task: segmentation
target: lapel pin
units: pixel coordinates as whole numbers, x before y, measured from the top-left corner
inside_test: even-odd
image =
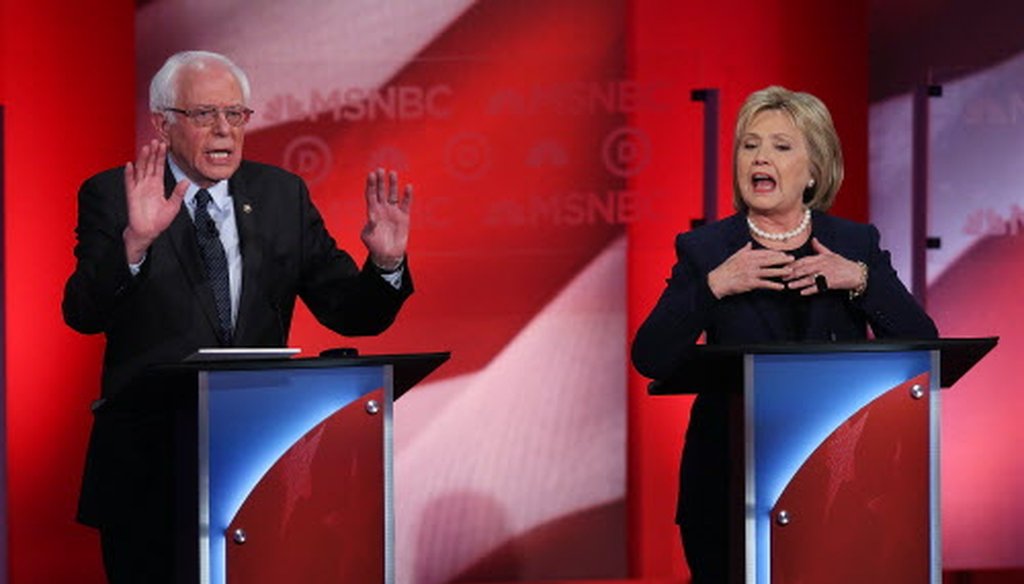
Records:
[[[242,208],[243,213],[248,214],[250,214],[253,210],[252,206],[248,203],[243,203]]]

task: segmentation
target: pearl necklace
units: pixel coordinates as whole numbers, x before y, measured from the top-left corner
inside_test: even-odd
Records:
[[[774,241],[786,241],[800,234],[809,226],[811,218],[811,213],[810,209],[806,209],[801,223],[797,227],[792,230],[782,233],[771,233],[761,229],[756,226],[748,215],[746,219],[750,231],[759,237],[763,239]]]

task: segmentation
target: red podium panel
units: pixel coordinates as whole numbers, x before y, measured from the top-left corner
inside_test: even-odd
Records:
[[[772,584],[798,584],[802,582],[827,582],[831,584],[898,583],[928,582],[929,578],[929,399],[929,374],[923,374],[892,389],[856,412],[823,441],[791,480],[772,510]]]
[[[383,440],[384,416],[366,404],[384,402],[384,390],[377,390],[333,414],[298,441],[278,460],[245,501],[224,535],[227,540],[227,582],[234,584],[249,584],[293,582],[333,584],[340,582],[384,582],[385,453]]]

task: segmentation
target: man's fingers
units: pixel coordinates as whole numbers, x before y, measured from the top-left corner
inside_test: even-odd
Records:
[[[150,143],[149,148],[144,149],[146,158],[143,162],[144,167],[140,164],[140,169],[142,172],[144,178],[155,176],[156,174],[157,161],[160,157],[161,148],[162,144],[156,140],[152,140]]]
[[[411,207],[413,196],[413,187],[411,184],[407,184],[404,190],[404,195],[399,204],[400,209],[405,212],[409,211]]]
[[[156,177],[160,175],[166,154],[166,144],[162,142],[155,142],[152,152],[150,167],[150,177]]]
[[[170,201],[174,203],[180,204],[184,197],[190,183],[186,178],[177,183],[171,194]]]
[[[387,199],[389,203],[396,204],[399,202],[398,195],[398,177],[396,171],[390,171],[387,176]]]
[[[377,168],[375,176],[375,193],[376,203],[384,205],[387,201],[387,195],[386,174],[383,168]]]
[[[135,176],[137,180],[142,180],[148,172],[149,166],[150,148],[148,144],[146,144],[140,149],[138,157],[136,161],[135,168],[136,172]]]
[[[167,144],[152,139],[148,144],[143,145],[134,164],[131,164],[130,175],[128,165],[126,165],[126,180],[126,184],[135,184],[151,178],[162,179],[164,166],[166,159]]]
[[[367,208],[367,213],[368,219],[372,217],[380,205],[378,194],[378,175],[377,171],[372,171],[368,174],[366,182],[365,193]]]
[[[367,174],[365,192],[368,216],[376,217],[378,213],[385,213],[384,206],[395,205],[403,212],[408,212],[411,207],[413,196],[413,186],[409,183],[400,191],[400,184],[398,175],[396,171],[386,171],[381,167]]]

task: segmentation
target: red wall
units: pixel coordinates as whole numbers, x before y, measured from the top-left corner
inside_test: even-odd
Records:
[[[774,83],[822,97],[831,110],[845,150],[847,177],[832,212],[858,220],[866,220],[868,87],[867,2],[825,3],[812,0],[744,0],[732,2],[684,2],[658,0],[631,3],[631,68],[639,82],[668,82],[676,100],[689,101],[691,88],[716,88],[720,90],[719,217],[731,214],[731,144],[736,112],[748,93]],[[629,231],[629,330],[632,335],[657,300],[674,260],[673,235],[688,228],[690,219],[701,216],[702,108],[694,103],[691,114],[667,119],[656,112],[640,113],[633,122],[650,136],[654,151],[665,154],[630,187],[642,193],[665,188],[668,196],[658,197],[657,220],[633,222]],[[674,516],[679,456],[690,398],[646,397],[646,380],[630,372],[630,444],[631,557],[634,576],[657,577],[685,574]]]
[[[59,307],[63,283],[71,270],[76,189],[84,177],[133,156],[134,39],[132,31],[134,4],[127,0],[78,3],[0,0],[0,101],[6,108],[5,262],[6,274],[6,392],[7,402],[9,577],[10,582],[101,582],[96,534],[72,522],[89,421],[88,404],[97,394],[101,339],[78,336],[62,324]],[[638,79],[670,80],[675,99],[688,101],[691,88],[716,87],[722,91],[721,183],[722,209],[729,209],[729,154],[733,116],[745,94],[772,82],[817,93],[833,110],[846,149],[848,178],[836,208],[840,214],[860,219],[866,217],[867,83],[866,1],[838,5],[802,0],[790,2],[774,0],[704,3],[653,0],[631,3],[631,66]],[[645,397],[641,378],[631,376],[631,442],[632,559],[634,576],[660,577],[684,574],[671,517],[685,401]],[[631,226],[630,277],[630,332],[635,329],[658,295],[672,262],[671,237],[699,213],[700,107],[694,104],[692,115],[660,120],[655,113],[637,115],[634,123],[648,132],[660,157],[651,161],[662,175],[649,179],[670,196],[659,198],[661,221]],[[651,185],[637,181],[637,191]]]
[[[134,78],[133,1],[79,2],[1,0],[0,101],[5,107],[5,152],[6,176],[4,209],[7,331],[5,337],[8,481],[9,582],[101,582],[98,542],[93,531],[75,524],[73,520],[89,420],[89,402],[97,397],[101,339],[79,336],[63,325],[60,308],[63,283],[73,267],[75,195],[83,178],[131,157],[134,145],[133,110]]]

